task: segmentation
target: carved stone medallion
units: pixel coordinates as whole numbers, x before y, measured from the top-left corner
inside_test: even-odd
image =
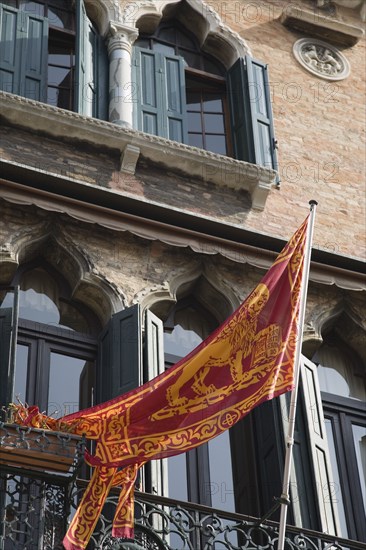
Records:
[[[310,72],[321,78],[329,80],[341,80],[347,78],[350,72],[350,66],[348,61],[342,53],[335,47],[327,43],[320,40],[303,38],[295,42],[293,49],[294,55],[298,62]]]

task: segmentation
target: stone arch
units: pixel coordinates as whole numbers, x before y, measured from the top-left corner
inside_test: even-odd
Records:
[[[88,15],[96,25],[99,31],[102,36],[106,36],[108,34],[110,27],[110,22],[120,22],[122,18],[121,9],[119,4],[117,1],[113,2],[112,0],[85,0],[85,5]]]
[[[125,300],[117,288],[95,272],[87,256],[69,239],[58,231],[56,236],[54,231],[38,231],[38,235],[21,234],[14,237],[10,248],[12,252],[11,256],[3,259],[8,272],[7,283],[11,281],[18,267],[25,263],[37,258],[43,259],[59,273],[67,282],[71,290],[71,297],[89,307],[96,315],[103,325],[108,321],[113,313],[123,308]]]
[[[197,38],[203,50],[219,59],[228,70],[238,58],[250,53],[249,47],[245,40],[241,38],[239,34],[231,30],[227,25],[223,23],[218,14],[208,5],[199,0],[163,0],[158,2],[146,2],[127,4],[122,14],[123,22],[147,33],[153,32],[162,21],[174,18],[181,22],[184,26],[190,29]]]
[[[360,356],[366,367],[366,348],[365,344],[366,338],[366,323],[362,315],[362,306],[358,304],[353,304],[350,300],[346,301],[343,300],[334,304],[324,304],[315,309],[312,315],[311,322],[306,325],[304,333],[303,352],[307,357],[311,358],[324,341],[324,334],[332,330],[342,342],[349,347]]]
[[[182,299],[188,296],[192,296],[220,323],[224,321],[240,304],[240,300],[232,288],[219,279],[214,270],[204,267],[196,266],[191,269],[174,275],[169,282],[165,281],[162,285],[154,285],[154,287],[146,288],[138,293],[135,297],[134,302],[140,304],[143,310],[150,309],[162,319],[166,318],[173,304]]]

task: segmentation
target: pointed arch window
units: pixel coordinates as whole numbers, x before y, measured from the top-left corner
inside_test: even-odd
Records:
[[[366,370],[361,357],[343,343],[335,329],[324,336],[324,341],[312,359],[317,366],[329,450],[335,487],[334,491],[339,517],[342,536],[361,541],[366,541],[366,389]]]
[[[181,500],[185,500],[233,511],[235,510],[233,480],[231,465],[230,437],[229,432],[225,432],[212,441],[184,454],[167,459],[168,473],[169,496]],[[165,363],[167,369],[189,353],[214,331],[218,324],[216,319],[192,297],[188,297],[177,302],[170,312],[164,324],[164,341]]]
[[[55,417],[71,413],[93,404],[94,398],[97,344],[96,336],[100,328],[99,322],[93,313],[84,306],[70,299],[70,290],[66,281],[50,266],[43,263],[33,262],[19,269],[13,281],[13,288],[3,291],[0,310],[0,322],[2,326],[1,404],[18,399],[31,405],[36,405],[42,410]],[[16,341],[14,362],[8,371],[9,361],[5,359],[9,352],[9,342]],[[7,338],[11,326],[12,334]],[[16,308],[18,313],[13,316]]]
[[[215,57],[205,52],[194,35],[177,20],[162,21],[152,34],[141,33],[134,47],[133,70],[133,80],[136,84],[136,98],[134,106],[134,126],[139,130],[217,153],[277,170],[277,162],[267,65],[255,60],[248,56],[244,59],[239,58],[232,67],[226,67]]]
[[[88,17],[83,0],[78,0],[74,3],[64,0],[1,0],[0,5],[0,89],[11,93],[90,116],[107,119],[107,55],[105,45],[95,26]]]

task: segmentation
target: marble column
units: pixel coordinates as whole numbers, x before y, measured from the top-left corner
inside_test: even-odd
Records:
[[[109,121],[124,127],[132,128],[133,101],[134,97],[131,79],[131,58],[132,46],[138,35],[138,30],[118,23],[111,23],[110,26],[109,38],[107,43],[109,59]]]

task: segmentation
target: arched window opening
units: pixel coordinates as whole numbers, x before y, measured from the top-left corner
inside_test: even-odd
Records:
[[[14,402],[18,399],[31,405],[37,405],[41,410],[54,417],[59,417],[92,405],[94,401],[95,377],[97,346],[96,337],[101,327],[98,319],[87,307],[71,299],[70,289],[65,279],[48,264],[35,261],[20,268],[14,277],[13,285],[19,285],[17,331],[15,362],[13,366],[13,380],[7,381],[13,385],[7,391]],[[16,289],[3,293],[3,298],[0,307],[0,312],[6,324],[13,314],[14,300]],[[4,361],[3,369],[6,373],[7,365]],[[6,331],[2,331],[4,339]]]
[[[325,334],[323,343],[313,357],[313,362],[318,365],[319,382],[322,398],[328,445],[335,488],[337,508],[341,527],[342,536],[366,541],[366,480],[366,369],[361,358],[349,347],[343,342],[335,329]]]
[[[190,145],[225,155],[232,155],[232,150],[230,136],[230,126],[226,82],[226,70],[220,62],[200,49],[197,39],[177,21],[170,21],[159,26],[153,34],[149,35],[142,34],[135,44],[136,52],[139,52],[141,61],[144,65],[143,70],[146,77],[149,70],[155,71],[151,64],[162,64],[167,77],[167,101],[169,124],[167,137],[180,141],[186,142]],[[157,126],[153,122],[151,117],[144,113],[142,122],[144,130],[153,133],[163,132],[164,121],[157,119]],[[154,61],[145,54],[146,49],[154,52]],[[159,87],[162,83],[157,79],[156,83]],[[148,104],[150,98],[146,98]]]
[[[105,119],[107,112],[107,76],[106,71],[107,55],[105,46],[95,26],[88,17],[83,0],[77,0],[76,3],[64,0],[3,0],[0,4],[0,89],[9,92],[65,109],[78,112],[82,114]]]
[[[226,431],[218,437],[206,444],[185,454],[169,458],[168,463],[169,496],[181,500],[188,500],[222,509],[235,511],[233,479],[231,466],[230,433]],[[216,319],[192,297],[188,297],[181,300],[172,308],[164,325],[164,343],[166,368],[170,367],[189,353],[216,329],[218,324]]]
[[[191,16],[184,15],[184,1],[175,10],[175,17],[164,17],[156,29],[151,29],[151,22],[148,17],[139,19],[140,37],[134,44],[132,77],[135,95],[134,112],[134,127],[138,130],[206,150],[277,170],[277,158],[267,65],[248,56],[234,60],[232,55],[225,55],[225,41],[214,34],[202,44],[188,26],[187,22]]]

